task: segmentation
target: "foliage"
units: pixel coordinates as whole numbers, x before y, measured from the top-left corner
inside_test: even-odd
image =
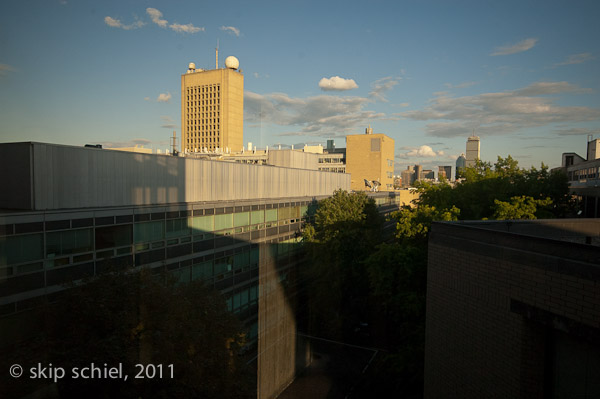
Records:
[[[362,192],[351,193],[339,190],[330,197],[319,202],[314,224],[305,226],[303,233],[303,239],[310,261],[310,266],[304,271],[309,282],[310,300],[314,303],[311,307],[311,324],[314,329],[313,333],[331,338],[342,339],[348,336],[348,332],[368,315],[368,279],[366,271],[362,263],[381,241],[381,231],[382,221],[374,201]]]
[[[50,306],[46,315],[46,336],[50,361],[66,369],[94,364],[113,366],[123,364],[124,373],[128,375],[127,381],[116,379],[60,379],[58,385],[61,397],[93,397],[97,398],[120,397],[168,398],[179,397],[229,398],[250,396],[250,385],[244,374],[244,368],[239,355],[244,339],[239,321],[228,311],[221,295],[197,282],[178,284],[162,275],[153,275],[148,271],[128,271],[105,274],[67,290],[58,302]],[[137,372],[136,364],[162,365],[163,378],[135,379]],[[169,364],[173,364],[174,377],[170,376]]]
[[[400,210],[391,216],[397,220],[397,224],[396,235],[399,240],[413,239],[426,240],[432,221],[448,221],[457,220],[461,210],[453,206],[448,209],[437,210],[434,206],[422,205],[416,208],[412,208],[405,206]]]
[[[478,161],[474,167],[466,168],[463,174],[464,180],[453,187],[446,183],[435,185],[428,183],[422,183],[418,185],[420,197],[417,204],[432,206],[438,209],[450,209],[454,206],[460,210],[460,219],[467,220],[492,219],[496,217],[497,201],[511,203],[511,198],[524,196],[532,198],[536,203],[536,217],[562,217],[573,212],[573,203],[569,194],[567,178],[563,172],[550,172],[547,166],[542,164],[540,169],[533,167],[529,169],[520,169],[517,162],[510,155],[504,159],[500,157],[493,166],[489,163]],[[514,206],[525,205],[524,203],[514,203]],[[552,201],[546,203],[547,197]]]
[[[547,206],[552,204],[552,200],[549,198],[537,200],[528,196],[515,196],[510,199],[510,202],[495,200],[495,206],[494,219],[500,220],[513,219],[536,219],[536,214],[538,206]]]

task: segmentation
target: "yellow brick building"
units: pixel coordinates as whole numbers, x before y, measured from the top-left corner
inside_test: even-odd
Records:
[[[241,151],[243,146],[243,93],[244,79],[242,73],[238,71],[239,61],[234,57],[228,57],[225,62],[226,68],[211,70],[196,69],[194,63],[190,63],[187,72],[181,76],[182,151],[197,152],[208,151],[212,152],[219,149],[223,152]]]
[[[379,191],[393,191],[394,154],[395,144],[393,139],[383,134],[373,134],[371,128],[366,128],[366,134],[346,136],[346,173],[351,174],[351,189],[357,191],[370,190],[365,186],[364,179],[371,181],[377,181],[381,183]]]

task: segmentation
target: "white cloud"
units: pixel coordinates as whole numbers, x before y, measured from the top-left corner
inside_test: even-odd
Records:
[[[428,106],[422,110],[408,111],[400,114],[406,118],[423,121],[433,121],[426,126],[426,134],[431,136],[444,137],[458,137],[468,135],[474,128],[479,135],[493,135],[510,133],[526,128],[544,126],[556,123],[592,121],[600,120],[600,109],[587,107],[571,107],[554,105],[555,99],[541,96],[566,92],[584,93],[590,91],[565,82],[539,82],[517,90],[493,93],[486,93],[474,96],[454,97],[443,95],[433,98]]]
[[[220,30],[224,31],[228,31],[232,33],[237,37],[241,36],[240,35],[240,31],[238,28],[231,26],[222,26],[221,25]]]
[[[528,38],[514,44],[510,44],[502,46],[495,48],[493,52],[489,55],[493,56],[506,55],[514,54],[526,51],[534,47],[539,39],[533,38]]]
[[[570,55],[566,60],[560,63],[555,64],[555,66],[557,66],[570,65],[583,63],[594,58],[591,53],[580,53],[578,54]]]
[[[375,99],[381,101],[386,102],[388,101],[383,94],[388,91],[392,88],[399,83],[399,79],[391,77],[386,77],[380,79],[376,81],[371,84],[372,90],[369,94],[369,96]]]
[[[408,102],[402,102],[404,103],[400,103],[399,106],[402,107],[409,107],[410,105],[410,103]]]
[[[152,8],[147,8],[146,11],[147,13],[150,17],[153,23],[154,23],[163,28],[167,27],[168,21],[164,19],[161,19],[163,15],[158,9]]]
[[[324,91],[342,91],[355,89],[359,87],[353,79],[345,79],[338,76],[334,76],[330,78],[322,78],[319,82],[319,87]]]
[[[169,102],[171,98],[172,97],[170,93],[160,93],[156,101],[159,102]]]
[[[397,155],[397,158],[405,159],[410,158],[426,158],[441,157],[445,155],[443,150],[438,151],[434,151],[429,145],[423,145],[417,148],[410,148],[406,147],[400,148],[404,150],[408,150],[407,152]]]
[[[175,23],[170,25],[169,24],[169,28],[176,32],[183,33],[189,33],[191,34],[196,33],[200,31],[204,31],[206,29],[202,27],[196,27],[192,24],[191,23],[183,25]]]
[[[373,100],[361,97],[344,97],[325,95],[303,98],[293,98],[283,93],[273,93],[263,95],[247,91],[244,94],[244,119],[250,123],[268,123],[283,126],[298,127],[298,130],[289,131],[283,134],[289,136],[303,136],[336,137],[351,133],[358,133],[361,127],[366,126],[372,120],[385,118],[385,114],[363,109]]]
[[[113,18],[107,15],[104,19],[105,24],[106,24],[111,27],[118,28],[126,30],[130,30],[139,28],[143,26],[144,26],[144,22],[138,20],[133,23],[129,25],[124,24],[118,19]]]

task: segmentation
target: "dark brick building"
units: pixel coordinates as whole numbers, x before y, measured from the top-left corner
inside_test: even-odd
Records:
[[[434,223],[429,240],[425,372],[425,398],[564,398],[599,398],[600,392],[600,220],[578,219],[574,220],[453,222]]]

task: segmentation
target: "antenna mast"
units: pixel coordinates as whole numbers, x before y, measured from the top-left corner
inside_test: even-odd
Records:
[[[219,43],[219,39],[217,39],[217,46],[215,50],[216,50],[216,57],[215,59],[216,65],[215,69],[218,69],[218,51]]]

